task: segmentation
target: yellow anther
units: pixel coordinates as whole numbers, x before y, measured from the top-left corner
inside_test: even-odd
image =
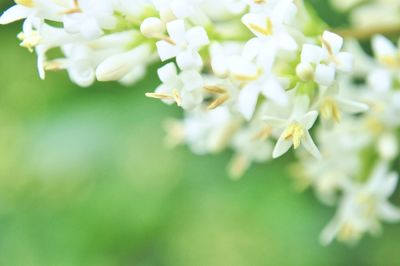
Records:
[[[32,0],[15,0],[15,3],[21,5],[25,6],[26,7],[30,7],[30,8],[34,7],[34,1]]]
[[[361,235],[359,230],[352,225],[348,223],[342,227],[338,233],[338,239],[343,242],[350,241],[358,240],[359,239]]]
[[[252,23],[249,24],[249,26],[252,30],[262,34],[262,35],[269,36],[273,34],[273,24],[270,18],[268,17],[267,16],[266,23],[265,27],[262,27],[256,24]]]
[[[22,32],[17,35],[17,36],[21,41],[20,46],[23,47],[27,48],[30,52],[33,52],[33,49],[40,43],[42,39],[40,35],[37,31],[32,31],[28,33],[29,34]]]
[[[383,55],[378,57],[378,61],[382,64],[390,68],[396,68],[400,67],[400,55],[399,57],[387,55]]]
[[[220,106],[226,102],[229,98],[229,95],[228,94],[224,94],[214,100],[210,105],[209,103],[208,110],[212,110]]]
[[[335,101],[331,99],[326,99],[321,105],[320,110],[322,118],[326,120],[331,120],[332,118],[335,122],[339,123],[341,119],[341,113],[338,106]]]
[[[287,128],[286,129],[283,134],[283,138],[286,140],[290,140],[290,138],[293,142],[294,149],[296,149],[300,147],[301,141],[304,136],[305,132],[303,126],[296,122],[294,123],[293,123]]]

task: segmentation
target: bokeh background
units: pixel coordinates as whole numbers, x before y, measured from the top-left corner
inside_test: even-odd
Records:
[[[287,158],[263,165],[254,166],[241,181],[233,182],[227,177],[225,169],[230,157],[229,153],[203,157],[195,156],[185,147],[170,150],[164,147],[162,123],[168,117],[180,117],[179,110],[145,98],[144,93],[152,90],[158,83],[153,66],[145,80],[132,87],[124,87],[116,83],[97,84],[85,89],[73,85],[64,73],[50,73],[45,81],[39,81],[35,64],[35,55],[17,46],[16,34],[21,30],[18,24],[0,27],[0,265],[136,265],[140,266],[167,265],[175,266],[296,265],[400,265],[400,225],[385,225],[381,238],[366,237],[358,246],[350,247],[337,244],[322,248],[318,241],[319,232],[334,214],[334,210],[321,205],[310,191],[300,194],[294,188],[290,175]],[[346,18],[330,11],[326,0],[311,1],[332,26],[346,23]],[[1,0],[1,12],[13,2]],[[399,195],[392,200],[400,206]]]

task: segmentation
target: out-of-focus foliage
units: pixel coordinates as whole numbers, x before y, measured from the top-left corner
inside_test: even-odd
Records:
[[[146,80],[131,88],[126,88],[114,83],[100,84],[84,90],[72,85],[64,74],[50,74],[46,81],[40,81],[34,69],[35,57],[15,45],[18,25],[0,28],[1,43],[0,78],[0,265],[211,265],[396,265],[400,260],[399,251],[400,227],[387,225],[383,237],[378,241],[369,237],[354,249],[334,244],[326,249],[320,246],[316,236],[334,212],[320,207],[310,192],[307,197],[296,194],[283,160],[255,167],[239,182],[229,181],[223,168],[230,157],[226,154],[210,157],[196,157],[184,148],[167,151],[162,142],[164,133],[160,125],[166,117],[177,114],[168,107],[145,98],[143,94],[158,83],[153,70]],[[320,5],[328,20],[334,19],[326,9],[325,2],[313,0],[314,4]],[[392,201],[400,203],[399,196]]]

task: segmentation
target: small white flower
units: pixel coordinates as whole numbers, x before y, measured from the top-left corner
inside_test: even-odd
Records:
[[[157,44],[158,52],[162,61],[165,61],[172,58],[176,57],[177,65],[182,69],[189,69],[198,68],[202,66],[202,59],[198,51],[202,47],[209,44],[209,40],[206,32],[203,27],[195,27],[188,30],[185,29],[185,22],[182,20],[175,20],[167,24],[167,31],[169,35],[169,39],[159,41]]]
[[[280,48],[286,50],[292,51],[297,49],[297,44],[293,37],[289,34],[280,16],[277,17],[273,16],[267,16],[260,14],[254,14],[250,13],[242,16],[242,21],[249,29],[253,33],[258,37],[251,39],[246,46],[250,46],[249,51],[255,55],[263,55],[266,53],[272,53],[265,46],[271,47],[269,46]],[[270,56],[274,57],[273,52]]]
[[[185,143],[189,145],[190,149],[197,154],[216,153],[221,151],[229,145],[232,137],[240,126],[240,120],[233,116],[229,109],[225,107],[218,108],[213,110],[210,110],[200,107],[186,113],[183,122],[183,138]]]
[[[278,158],[287,152],[292,146],[296,149],[301,145],[311,154],[316,158],[320,159],[321,155],[318,149],[312,139],[309,131],[317,120],[318,116],[318,111],[311,111],[307,112],[309,105],[308,97],[302,96],[296,100],[292,113],[288,119],[283,119],[276,117],[265,116],[263,121],[275,128],[283,128],[283,131],[276,144],[273,153],[273,158]]]
[[[158,69],[158,74],[160,79],[163,83],[156,89],[155,93],[149,93],[145,94],[149,97],[161,99],[167,104],[171,104],[175,103],[180,106],[184,109],[193,109],[200,104],[203,100],[203,88],[204,84],[202,76],[196,71],[192,70],[184,71],[178,74],[176,67],[174,63],[170,63]]]
[[[321,88],[321,94],[319,100],[317,104],[319,107],[321,117],[325,120],[328,121],[334,120],[336,122],[340,122],[342,116],[342,112],[350,114],[355,114],[364,112],[368,110],[368,105],[354,101],[346,99],[340,95],[339,85],[336,83],[329,87],[325,87]]]
[[[272,159],[273,144],[269,139],[272,134],[273,129],[264,122],[256,118],[252,123],[238,131],[233,138],[231,145],[235,152],[235,154],[230,162],[229,169],[230,176],[234,179],[240,178],[251,165],[253,163],[261,163]]]
[[[116,23],[116,18],[114,17],[114,13],[113,2],[108,0],[81,0],[79,1],[75,1],[75,6],[71,12],[71,10],[66,13],[63,19],[64,27],[68,32],[73,33],[81,33],[85,38],[90,39],[94,39],[99,37],[104,34],[103,28],[105,30],[109,30],[115,27]]]
[[[331,32],[325,31],[321,39],[322,47],[310,44],[305,44],[302,49],[301,58],[301,62],[297,69],[298,76],[306,81],[312,80],[324,86],[330,86],[334,81],[337,69],[344,72],[350,72],[352,69],[353,61],[352,54],[345,52],[341,52],[343,45],[343,38],[338,35]],[[310,71],[311,68],[314,71]]]
[[[396,222],[400,221],[400,210],[388,202],[388,198],[392,195],[396,188],[398,176],[395,172],[389,172],[388,167],[386,163],[379,163],[374,170],[371,176],[365,184],[360,184],[352,182],[348,182],[344,189],[344,195],[337,213],[333,219],[323,231],[321,235],[321,240],[323,244],[328,244],[332,242],[335,237],[344,242],[355,243],[361,238],[363,234],[368,232],[372,234],[376,234],[380,232],[380,221],[392,222]]]
[[[238,96],[238,107],[241,114],[248,120],[252,118],[256,108],[259,97],[262,96],[278,104],[283,106],[288,103],[288,97],[286,94],[284,87],[275,75],[260,67],[245,57],[243,56],[231,56],[228,61],[230,66],[230,72],[233,79],[245,83]]]

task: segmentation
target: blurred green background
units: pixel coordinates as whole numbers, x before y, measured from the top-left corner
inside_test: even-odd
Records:
[[[288,173],[288,162],[282,159],[270,164],[254,166],[239,183],[231,181],[224,170],[231,154],[201,157],[193,155],[184,147],[171,150],[164,148],[162,124],[165,118],[180,115],[179,110],[145,98],[143,94],[158,85],[155,70],[151,68],[147,79],[133,87],[127,88],[114,83],[100,84],[85,89],[72,85],[65,73],[50,73],[45,81],[39,81],[35,65],[35,55],[17,46],[16,36],[21,25],[0,27],[0,265],[161,265],[181,266],[202,265],[214,266],[257,265],[400,265],[400,225],[386,225],[382,237],[378,239],[367,237],[355,248],[336,244],[322,248],[318,242],[319,232],[332,216],[335,210],[320,205],[311,192],[297,194]],[[335,16],[325,9],[326,1],[312,1],[319,6],[334,21]],[[3,10],[9,1],[1,1]],[[398,196],[393,201],[399,205],[400,200]]]

